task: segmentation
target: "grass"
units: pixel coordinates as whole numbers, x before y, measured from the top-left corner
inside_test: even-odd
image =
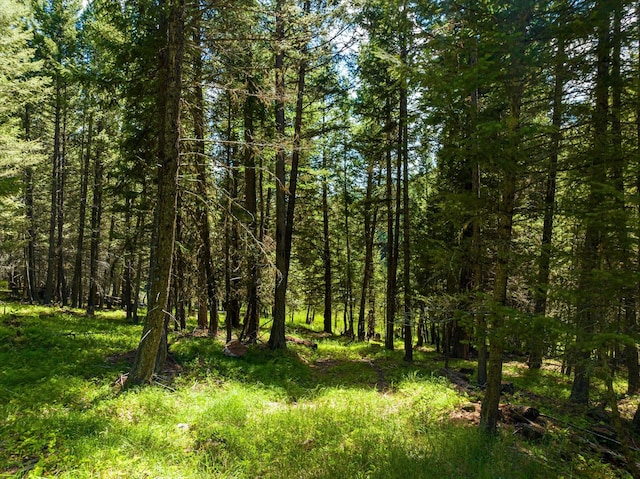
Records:
[[[468,478],[624,477],[621,472],[591,456],[581,455],[560,430],[534,444],[507,433],[489,440],[471,425],[450,420],[450,414],[469,399],[455,391],[446,380],[432,373],[441,366],[431,351],[418,352],[414,365],[403,364],[401,351],[390,352],[374,343],[348,343],[342,338],[327,338],[300,325],[290,328],[291,334],[317,341],[317,349],[292,344],[285,352],[272,352],[261,347],[251,348],[245,358],[235,359],[222,356],[222,342],[207,338],[173,337],[171,352],[185,370],[170,383],[119,393],[113,382],[129,368],[122,354],[136,347],[141,327],[127,324],[120,313],[100,313],[94,318],[53,309],[9,304],[0,321],[0,477],[119,478]],[[553,372],[544,371],[533,377],[510,363],[505,369],[507,376],[541,394],[554,394],[567,388]]]

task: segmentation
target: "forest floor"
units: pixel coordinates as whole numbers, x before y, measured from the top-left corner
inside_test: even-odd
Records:
[[[508,357],[505,366],[505,393],[502,398],[502,419],[497,437],[487,438],[477,428],[482,390],[474,386],[475,364],[471,361],[448,361],[429,347],[417,350],[413,364],[403,363],[400,340],[396,351],[388,351],[378,342],[352,342],[343,337],[326,335],[300,321],[287,324],[291,341],[286,351],[272,352],[262,344],[250,347],[245,358],[223,356],[224,341],[199,335],[190,322],[187,332],[171,332],[169,365],[150,387],[121,391],[120,386],[130,366],[142,327],[126,323],[120,311],[100,312],[92,319],[77,311],[0,302],[0,477],[121,478],[602,478],[629,477],[597,383],[591,409],[582,409],[569,405],[570,382],[554,361],[547,361],[542,371],[529,371],[520,357]],[[629,421],[639,398],[620,398],[623,419]],[[633,448],[640,438],[629,436]]]

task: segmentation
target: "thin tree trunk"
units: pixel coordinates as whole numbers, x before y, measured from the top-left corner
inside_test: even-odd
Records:
[[[345,330],[345,335],[350,338],[354,337],[353,297],[353,278],[351,254],[351,244],[349,218],[349,204],[348,185],[346,161],[345,160],[344,169],[344,180],[343,184],[344,206],[344,215],[345,237],[347,260],[345,306],[345,315],[347,319]]]
[[[57,196],[58,204],[56,210],[57,216],[56,227],[57,225],[56,240],[56,268],[57,272],[56,279],[56,298],[66,307],[68,300],[68,290],[66,280],[64,250],[64,220],[65,198],[64,194],[66,185],[66,179],[67,169],[66,164],[67,142],[67,120],[68,118],[66,104],[67,100],[65,87],[64,92],[63,123],[61,137],[61,152],[59,161],[58,182],[58,192]]]
[[[94,162],[94,170],[93,193],[91,216],[90,262],[89,267],[89,293],[87,301],[87,314],[91,316],[95,313],[98,287],[97,289],[98,258],[101,228],[102,208],[103,166],[100,151],[96,151]],[[98,125],[98,132],[102,129]]]
[[[81,179],[81,183],[80,204],[78,226],[78,235],[77,239],[74,272],[71,289],[72,293],[71,304],[73,308],[82,307],[83,301],[82,281],[83,277],[84,241],[86,218],[86,211],[88,196],[88,191],[89,175],[91,156],[93,120],[93,116],[91,113],[88,120],[86,146],[86,151],[81,147],[81,154],[84,154],[84,158]]]
[[[578,282],[579,297],[576,319],[576,333],[574,378],[570,399],[573,403],[588,404],[590,385],[590,366],[591,350],[585,350],[585,344],[595,331],[595,325],[599,323],[601,305],[594,296],[600,287],[597,283],[597,271],[600,266],[600,249],[602,241],[601,223],[602,219],[592,213],[600,208],[604,199],[601,185],[606,184],[606,174],[604,166],[608,148],[607,127],[609,92],[610,40],[609,30],[610,26],[610,7],[603,0],[596,3],[597,24],[596,28],[598,41],[596,48],[597,64],[595,84],[595,109],[593,114],[594,150],[586,176],[589,192],[587,203],[593,210],[585,218],[586,227],[584,243],[580,257],[580,268]]]
[[[286,255],[285,238],[286,216],[285,187],[285,151],[283,143],[285,139],[285,109],[284,100],[285,90],[284,67],[284,35],[283,0],[276,0],[276,45],[275,68],[276,73],[275,86],[276,96],[275,107],[276,141],[275,180],[276,212],[275,216],[276,228],[276,266],[275,293],[273,311],[273,322],[268,345],[273,349],[286,348],[285,334],[286,270]]]
[[[245,187],[245,209],[250,216],[249,229],[250,234],[247,258],[247,268],[248,272],[247,285],[247,308],[245,317],[246,331],[249,342],[254,344],[257,340],[259,328],[259,317],[258,286],[260,274],[259,261],[258,229],[259,227],[258,220],[256,186],[256,171],[254,137],[254,111],[256,107],[256,99],[257,89],[253,78],[248,74],[246,79],[247,93],[244,108],[244,143]]]
[[[400,90],[399,141],[399,150],[402,159],[403,177],[402,199],[403,221],[403,278],[404,300],[404,361],[413,362],[412,323],[412,296],[410,276],[410,265],[411,261],[410,250],[410,232],[408,158],[408,129],[407,80],[403,77]],[[407,61],[407,41],[405,27],[401,35],[401,47],[400,60],[404,65]],[[403,26],[406,22],[406,1],[403,5]]]
[[[358,321],[358,339],[362,342],[365,338],[365,313],[368,296],[369,286],[372,280],[373,272],[373,244],[375,228],[372,224],[372,216],[376,208],[372,203],[374,180],[374,161],[370,160],[367,172],[367,186],[365,199],[364,218],[365,258],[361,294]]]
[[[288,193],[285,196],[285,153],[283,143],[285,135],[285,123],[284,100],[285,90],[284,67],[284,22],[282,16],[283,0],[276,0],[276,40],[277,44],[276,63],[276,128],[278,145],[276,155],[276,234],[276,265],[277,273],[274,303],[273,323],[269,340],[270,349],[286,349],[285,331],[286,292],[288,285],[289,264],[292,244],[293,228],[299,162],[300,157],[302,120],[306,70],[307,70],[306,51],[306,45],[301,48],[302,58],[298,69],[296,110],[294,122],[291,167],[289,178]],[[309,14],[311,4],[309,0],[304,2],[304,13]]]
[[[52,168],[51,190],[50,213],[47,264],[47,274],[43,302],[50,305],[54,297],[55,287],[56,247],[56,241],[57,221],[58,217],[57,210],[58,206],[59,182],[61,158],[60,144],[61,128],[62,100],[62,80],[59,74],[56,77],[55,103],[54,114],[54,138]]]
[[[565,64],[566,60],[564,39],[561,33],[557,39],[557,49],[555,57],[555,76],[553,102],[551,148],[549,159],[544,206],[543,228],[540,255],[538,261],[537,287],[534,294],[534,313],[537,317],[532,339],[529,346],[530,352],[528,360],[528,367],[532,369],[540,369],[544,350],[544,328],[541,318],[545,315],[549,285],[553,227],[555,207],[556,182],[558,163],[558,158],[560,149],[562,118],[564,108],[563,103],[563,92],[565,80]]]
[[[213,336],[217,335],[219,323],[217,302],[216,281],[214,273],[211,249],[207,178],[207,172],[205,148],[205,123],[204,96],[202,84],[202,72],[203,66],[202,53],[197,53],[194,62],[194,99],[192,112],[194,124],[194,144],[193,149],[196,167],[198,200],[196,204],[196,215],[199,240],[199,284],[198,288],[199,314],[198,326],[203,329],[207,329],[207,310],[209,314],[209,334]],[[199,46],[202,42],[202,34],[198,18],[194,30],[194,43]]]
[[[637,345],[630,345],[625,347],[625,355],[628,372],[628,394],[634,394],[640,391],[640,375],[639,358]],[[637,217],[637,224],[636,235],[640,238],[640,196],[640,158],[637,165],[636,185]],[[636,81],[637,88],[640,87],[640,1],[636,6],[636,16],[638,40],[637,49],[639,61],[637,67],[637,76]],[[640,153],[640,90],[636,89],[636,148]],[[627,318],[627,333],[633,335],[637,334],[638,327],[637,322],[638,312],[636,308],[635,315]],[[640,266],[640,243],[637,252],[636,264]],[[640,297],[640,284],[637,284],[635,293],[636,297]]]
[[[38,293],[36,273],[35,248],[36,236],[34,213],[34,190],[33,169],[27,166],[25,174],[25,215],[28,226],[28,236],[26,248],[26,276],[27,296],[31,304],[38,299]],[[30,106],[28,103],[25,107],[24,127],[25,131],[25,140],[30,142],[31,138],[30,130],[31,126]]]
[[[139,300],[142,278],[142,268],[144,255],[143,254],[143,249],[141,246],[141,239],[143,231],[143,226],[142,217],[143,213],[141,208],[138,214],[136,222],[136,231],[138,232],[136,244],[137,258],[132,298],[132,320],[135,325],[139,323],[138,311],[139,305]],[[143,187],[143,195],[145,194]]]
[[[165,17],[161,22],[161,30],[166,32],[167,43],[160,52],[160,76],[158,99],[158,110],[160,114],[157,206],[158,210],[157,233],[158,243],[153,270],[149,308],[135,361],[127,382],[128,386],[151,382],[154,369],[160,366],[157,359],[165,357],[166,349],[161,347],[166,336],[166,311],[168,299],[173,256],[176,220],[177,185],[179,164],[180,110],[184,37],[184,0],[166,0]]]
[[[387,223],[387,274],[386,297],[386,318],[385,349],[394,350],[394,323],[396,308],[396,291],[397,265],[395,252],[394,229],[393,185],[391,141],[392,133],[391,106],[387,98],[386,111],[386,120],[385,124],[386,134],[386,189]]]
[[[323,258],[324,280],[324,325],[323,329],[325,333],[332,334],[332,309],[333,305],[332,282],[332,263],[330,243],[330,234],[328,194],[328,174],[327,176],[328,161],[326,148],[323,144],[322,159],[322,166],[323,172],[322,185],[322,203],[323,225]],[[323,110],[323,130],[325,121],[325,114]]]
[[[621,265],[620,275],[627,275],[631,273],[634,267],[631,257],[631,243],[628,230],[629,220],[626,208],[626,190],[624,175],[627,165],[627,161],[623,153],[622,110],[622,94],[624,86],[621,74],[621,63],[622,35],[621,28],[623,12],[621,2],[616,0],[614,9],[613,42],[611,74],[612,97],[611,114],[611,133],[613,145],[613,180],[617,195],[615,202],[617,220],[615,226],[619,245],[618,249],[620,255],[617,263]],[[636,289],[630,276],[620,291],[624,314],[623,331],[632,338],[636,332]],[[640,372],[638,362],[638,352],[637,345],[625,343],[624,348],[624,356],[628,374],[628,394],[634,394],[640,390]]]
[[[487,385],[481,407],[480,426],[483,431],[492,434],[496,433],[502,376],[503,344],[502,329],[504,321],[502,308],[506,305],[509,274],[509,267],[516,193],[517,174],[520,154],[520,118],[523,87],[521,56],[522,48],[521,41],[516,41],[512,51],[511,77],[509,87],[509,118],[507,124],[509,139],[507,156],[508,162],[503,169],[502,187],[498,210],[497,251],[493,295],[494,311],[492,317],[489,339],[489,358],[487,372]],[[523,11],[518,12],[521,19],[527,18],[526,10],[531,7],[523,5]],[[524,34],[525,25],[519,25],[515,28],[522,28],[519,34]]]
[[[233,116],[231,95],[228,100],[227,137],[228,141],[226,149],[226,181],[227,201],[226,216],[224,220],[225,234],[225,304],[227,333],[230,334],[233,328],[239,326],[240,308],[238,287],[240,270],[239,257],[239,239],[237,213],[238,191],[238,173],[235,162],[236,154],[236,148],[232,146],[238,143],[232,127]]]
[[[177,208],[176,223],[175,242],[177,246],[174,250],[175,273],[172,274],[172,281],[175,293],[174,298],[175,317],[173,319],[176,329],[184,330],[186,326],[185,280],[186,268],[186,261],[181,247],[184,243],[184,222],[181,214],[182,204],[182,195],[178,191]]]

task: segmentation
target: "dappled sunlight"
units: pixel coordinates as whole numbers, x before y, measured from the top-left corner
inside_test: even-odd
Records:
[[[551,432],[545,443],[526,443],[508,434],[489,440],[460,411],[472,403],[476,415],[477,397],[458,392],[447,378],[437,375],[443,359],[431,351],[419,351],[413,364],[402,362],[402,351],[387,351],[375,343],[348,342],[339,337],[319,337],[297,330],[297,337],[317,342],[317,348],[291,342],[287,350],[273,352],[260,345],[250,347],[245,358],[230,358],[222,355],[223,339],[172,334],[171,354],[181,367],[170,383],[118,392],[113,381],[129,367],[140,328],[123,322],[121,314],[89,318],[52,309],[39,309],[35,315],[27,308],[3,316],[0,332],[5,341],[0,349],[0,358],[8,367],[2,372],[0,413],[5,417],[0,454],[8,472],[65,478],[150,477],[321,478],[347,477],[396,478],[399,470],[404,478],[443,477],[475,478],[516,477],[549,477],[561,455],[575,447],[570,444],[557,448],[558,432]],[[562,395],[568,385],[556,371],[530,371],[514,360],[505,366],[505,377],[517,385],[513,401]],[[587,458],[585,463],[569,461],[566,467],[576,477],[591,477],[587,471],[608,471],[605,465]],[[450,360],[450,368],[466,368],[473,365],[470,361]]]

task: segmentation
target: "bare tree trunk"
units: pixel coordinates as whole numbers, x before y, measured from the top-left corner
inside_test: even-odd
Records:
[[[284,32],[284,24],[282,16],[283,0],[276,0],[276,40],[277,44],[276,65],[276,128],[278,139],[278,143],[276,155],[276,192],[276,265],[277,273],[274,303],[273,322],[269,340],[270,349],[286,349],[285,331],[286,292],[288,285],[289,266],[292,243],[294,215],[301,144],[302,117],[304,104],[305,79],[307,67],[306,54],[306,44],[301,47],[302,58],[298,67],[296,113],[294,123],[291,169],[289,177],[288,194],[285,196],[285,152],[282,143],[285,133],[284,97],[285,93],[284,72],[284,52],[283,48]],[[303,13],[308,14],[311,6],[310,0],[305,0]]]
[[[194,99],[192,112],[194,124],[194,144],[193,149],[196,167],[198,200],[196,204],[196,213],[199,241],[199,284],[198,289],[199,315],[198,326],[203,329],[207,329],[207,311],[209,315],[208,327],[210,336],[217,335],[219,321],[218,314],[216,284],[214,273],[211,249],[207,178],[207,158],[205,152],[205,123],[204,96],[202,84],[202,71],[203,67],[202,54],[197,52],[194,62]],[[202,41],[199,12],[194,27],[194,41],[195,45],[201,45]]]
[[[182,84],[182,69],[184,38],[184,17],[185,11],[184,0],[166,0],[165,17],[161,19],[161,31],[166,31],[167,44],[162,47],[160,54],[158,109],[160,116],[157,206],[158,210],[157,233],[158,242],[153,271],[149,308],[135,361],[127,382],[128,386],[151,382],[154,370],[162,365],[156,359],[165,357],[166,351],[162,340],[166,337],[166,311],[168,299],[172,266],[176,221],[177,186],[179,163],[180,119],[180,107]]]
[[[259,260],[259,242],[256,184],[255,148],[254,141],[254,112],[256,105],[256,99],[257,89],[253,78],[248,74],[246,78],[247,96],[244,107],[244,143],[245,187],[245,208],[250,216],[250,220],[248,228],[251,236],[248,248],[247,261],[248,276],[247,283],[247,308],[245,317],[246,331],[249,342],[255,343],[258,336],[260,315],[258,297],[258,284],[260,275]]]
[[[100,151],[96,151],[94,162],[94,171],[93,194],[91,220],[90,257],[89,274],[89,294],[87,302],[87,314],[91,315],[95,314],[97,294],[97,286],[98,258],[101,228],[102,206],[103,166]],[[102,129],[98,125],[98,132]]]
[[[36,273],[35,248],[36,234],[34,216],[34,190],[33,169],[27,166],[25,174],[25,216],[28,224],[27,243],[25,250],[26,256],[26,269],[25,273],[27,290],[27,297],[31,304],[38,299],[38,291]],[[30,131],[31,127],[30,106],[28,103],[25,107],[24,127],[25,131],[25,140],[30,142],[31,138]]]
[[[365,324],[366,320],[365,315],[369,289],[373,274],[373,246],[375,231],[375,219],[373,218],[378,207],[373,205],[374,167],[374,161],[370,160],[367,172],[367,184],[364,213],[365,258],[360,302],[358,321],[358,339],[362,342],[365,338]]]
[[[56,268],[57,272],[56,279],[56,296],[63,306],[67,306],[68,296],[68,289],[66,280],[64,256],[64,219],[66,178],[67,170],[66,164],[67,142],[67,128],[66,87],[64,93],[63,122],[61,138],[61,152],[59,164],[58,179],[58,192],[57,196],[58,204],[56,210],[57,216],[56,227],[57,225],[56,240]]]
[[[238,190],[238,173],[235,160],[238,149],[234,146],[237,142],[232,126],[233,116],[232,106],[233,102],[230,94],[228,100],[227,135],[228,142],[226,149],[226,178],[227,206],[224,219],[225,237],[225,303],[227,334],[230,335],[234,327],[238,327],[240,322],[240,307],[238,287],[240,270],[239,257],[239,239],[237,214]]]
[[[142,280],[143,250],[141,243],[141,239],[143,231],[142,210],[140,210],[137,217],[136,224],[136,231],[138,232],[136,244],[137,260],[135,271],[135,278],[133,287],[132,302],[132,320],[135,325],[139,323],[138,311],[139,305],[139,298]],[[144,187],[142,195],[145,195]]]
[[[285,90],[284,67],[284,35],[283,0],[276,0],[276,53],[275,60],[276,78],[275,83],[276,99],[275,106],[276,140],[277,144],[276,149],[275,180],[276,211],[275,215],[276,229],[276,268],[275,293],[273,311],[273,322],[268,345],[273,349],[286,348],[285,334],[286,294],[286,256],[285,238],[286,216],[285,187],[285,151],[283,143],[285,138],[285,107],[284,102]]]
[[[181,214],[182,206],[182,195],[178,191],[177,208],[176,223],[175,242],[177,246],[174,250],[174,255],[175,271],[172,275],[172,282],[175,293],[174,300],[175,315],[173,319],[175,329],[185,330],[186,326],[185,284],[186,262],[181,247],[184,243],[184,222]]]
[[[90,113],[88,121],[86,145],[86,152],[81,146],[81,154],[84,154],[84,158],[81,179],[80,208],[79,210],[78,231],[74,271],[71,290],[72,294],[71,303],[72,307],[82,307],[83,301],[82,281],[83,277],[84,241],[86,217],[86,211],[88,195],[89,172],[90,168],[93,126],[93,115]]]
[[[333,305],[332,282],[332,264],[329,228],[330,230],[329,219],[328,188],[328,175],[324,173],[322,180],[322,204],[323,226],[323,257],[324,279],[324,320],[323,329],[325,333],[332,334],[332,309]],[[328,163],[326,148],[323,145],[322,158],[322,168],[324,172],[327,171]],[[323,130],[324,128],[325,116],[323,110]]]
[[[347,261],[345,303],[345,314],[347,318],[345,330],[345,335],[350,338],[354,337],[353,295],[353,277],[351,253],[350,222],[349,224],[349,198],[348,189],[347,166],[345,160],[344,167],[344,180],[343,185],[344,207],[344,219]]]
[[[403,277],[404,299],[404,361],[413,362],[412,323],[412,294],[410,276],[410,229],[409,206],[408,148],[408,131],[407,80],[403,77],[400,89],[399,136],[399,152],[402,156],[397,159],[402,163],[403,173],[402,203],[403,217]],[[401,36],[401,46],[400,59],[404,65],[407,61],[407,40],[405,28],[406,20],[406,1],[403,5],[403,26]]]
[[[50,305],[54,297],[55,289],[56,247],[56,241],[57,221],[58,217],[57,210],[59,202],[58,198],[59,190],[59,180],[61,165],[61,149],[60,145],[61,139],[62,91],[62,80],[59,74],[56,77],[54,119],[54,137],[51,188],[50,216],[48,246],[47,265],[47,274],[43,302]]]
[[[394,324],[396,309],[396,295],[397,263],[394,236],[394,223],[392,159],[391,145],[392,131],[391,106],[387,98],[386,111],[386,120],[385,124],[386,134],[386,189],[387,223],[387,276],[386,299],[386,320],[385,349],[394,350]]]

